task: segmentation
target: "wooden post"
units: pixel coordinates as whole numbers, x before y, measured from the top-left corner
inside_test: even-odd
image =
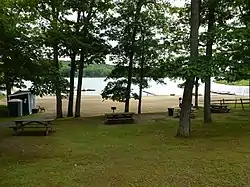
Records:
[[[222,99],[223,103],[224,106],[225,102],[224,98],[223,97],[223,101]]]
[[[240,99],[242,108],[244,110],[243,102],[242,99]]]
[[[235,99],[235,109],[237,106],[237,99]]]

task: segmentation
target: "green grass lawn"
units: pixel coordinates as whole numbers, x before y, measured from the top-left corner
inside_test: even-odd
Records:
[[[200,116],[192,122],[192,137],[188,139],[179,139],[175,137],[178,120],[169,118],[162,115],[144,115],[137,124],[116,126],[103,126],[101,117],[55,121],[56,132],[48,136],[12,136],[10,129],[0,128],[0,186],[9,187],[17,186],[32,187],[36,186],[43,187],[52,187],[57,186],[64,187],[89,186],[98,187],[115,186],[119,187],[132,186],[150,187],[157,186],[239,186],[250,184],[250,136],[249,111],[243,111],[234,109],[231,114],[219,114],[213,115],[214,123],[204,126]]]
[[[221,81],[216,81],[216,83],[224,84],[229,85],[244,86],[249,86],[249,80],[242,80],[234,82],[228,82],[225,80],[219,80]]]

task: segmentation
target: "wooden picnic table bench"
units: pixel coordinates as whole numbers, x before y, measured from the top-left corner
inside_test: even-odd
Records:
[[[212,104],[211,107],[211,112],[214,113],[226,113],[230,112],[231,108],[230,110],[227,105],[216,105]]]
[[[125,112],[127,113],[109,113],[105,114],[105,124],[113,124],[128,123],[133,123],[134,121],[133,117],[135,113],[129,112]]]
[[[54,121],[54,119],[20,119],[13,122],[16,124],[8,127],[13,129],[13,135],[17,135],[19,132],[23,132],[24,130],[24,128],[44,128],[46,129],[45,134],[45,136],[49,134],[49,132],[52,132],[52,121]]]
[[[175,118],[179,118],[180,117],[181,109],[182,108],[174,108],[174,113],[173,117]],[[193,119],[194,119],[196,115],[195,116],[195,111],[192,107],[190,113],[190,118]]]

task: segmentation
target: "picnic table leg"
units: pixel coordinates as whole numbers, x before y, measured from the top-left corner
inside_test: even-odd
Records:
[[[51,133],[53,131],[51,122],[47,122],[49,123],[50,131]]]
[[[16,127],[13,128],[13,134],[14,136],[18,134],[20,129],[21,129],[23,133],[23,123],[16,123]]]
[[[45,135],[46,137],[49,133],[49,129],[48,126],[46,126],[46,130]]]
[[[15,137],[18,133],[18,131],[17,127],[13,127],[13,134]]]
[[[45,136],[46,136],[50,133],[48,132],[52,132],[52,126],[50,122],[48,122],[45,124],[46,128]]]

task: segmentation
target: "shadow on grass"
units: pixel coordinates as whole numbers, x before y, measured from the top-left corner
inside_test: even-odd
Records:
[[[46,136],[46,134],[45,130],[38,130],[40,131],[36,130],[24,130],[24,131],[19,133],[16,135],[14,136],[28,136],[32,137],[33,135],[33,137]],[[56,131],[54,130],[47,135],[48,136],[49,136],[53,135]]]
[[[202,120],[195,121],[192,125],[192,137],[198,138],[202,138],[223,137],[238,137],[249,136],[250,134],[250,122],[249,124],[250,116],[250,111],[245,111],[234,109],[231,113],[219,114],[212,114],[213,122],[209,124],[204,124]]]
[[[134,124],[110,125],[104,125],[104,116],[89,117],[79,118],[67,118],[59,119],[53,122],[55,129],[60,129],[64,133],[78,133],[79,129],[83,131],[89,130],[100,131],[110,131],[110,133],[116,133],[116,129],[124,133],[128,131],[133,131],[136,129],[142,129],[148,133],[153,133],[161,131],[165,135],[174,137],[178,126],[178,120],[167,116],[167,113],[154,113],[150,114],[135,115],[136,123]],[[191,121],[191,139],[213,138],[224,137],[233,137],[250,136],[250,126],[249,122],[250,115],[250,111],[245,111],[234,109],[231,113],[223,114],[212,114],[213,122],[209,124],[204,124],[203,121],[202,110],[199,110],[197,114],[197,118]],[[44,136],[44,131],[39,132],[28,131],[25,130],[22,136]],[[142,128],[141,125],[145,126],[147,127]]]
[[[0,105],[0,117],[2,118],[5,117],[3,118],[8,118],[8,107],[5,105]]]

